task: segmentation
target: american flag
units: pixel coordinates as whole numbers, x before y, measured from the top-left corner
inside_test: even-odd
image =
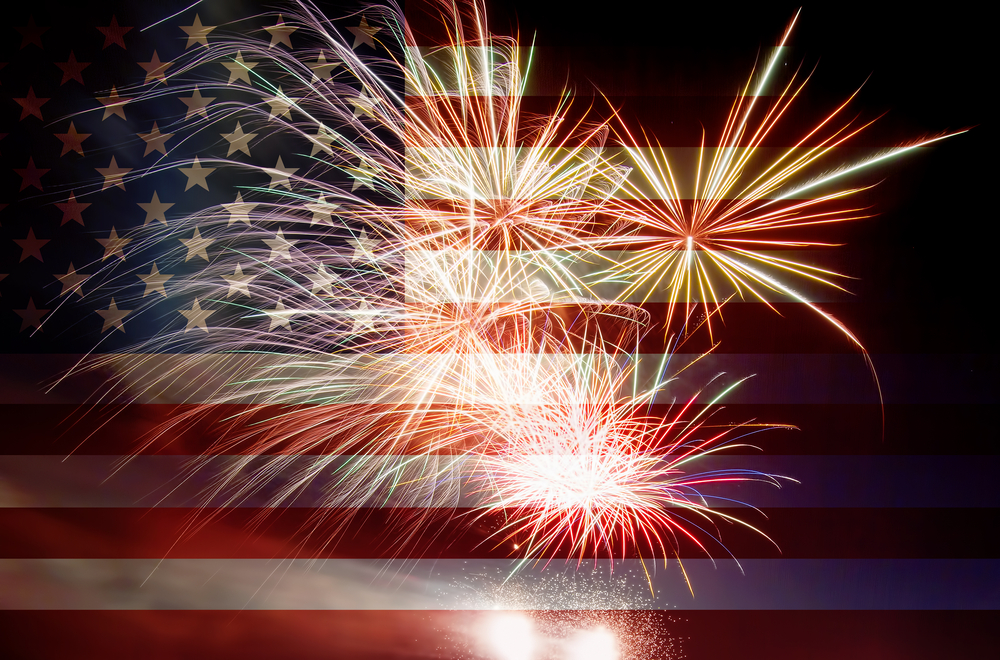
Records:
[[[314,511],[303,505],[263,518],[252,501],[190,533],[202,484],[179,481],[192,450],[208,446],[210,426],[186,426],[123,465],[148,433],[179,412],[156,402],[80,409],[107,376],[92,370],[49,388],[82,354],[124,351],[163,329],[200,331],[194,298],[172,295],[170,278],[208,266],[213,247],[191,233],[173,270],[127,242],[142,226],[171,223],[214,204],[243,204],[232,176],[190,162],[233,155],[277,172],[310,166],[305,154],[247,134],[232,116],[208,129],[196,122],[241,91],[204,93],[172,82],[172,67],[246,18],[279,49],[295,47],[299,38],[271,6],[218,2],[147,6],[121,2],[82,6],[47,2],[10,12],[0,56],[1,120],[0,237],[0,387],[4,426],[0,456],[0,655],[7,657],[260,657],[411,658],[494,657],[474,640],[508,553],[485,544],[465,525],[447,527],[408,561],[389,563],[394,547],[378,511],[355,518],[337,546],[301,537]],[[987,184],[993,132],[986,115],[986,23],[963,16],[922,16],[840,6],[833,10],[805,8],[787,62],[823,60],[803,102],[822,109],[845,98],[870,75],[858,103],[869,113],[889,112],[856,146],[875,151],[914,137],[980,124],[972,132],[862,175],[874,188],[863,196],[879,217],[831,230],[843,247],[817,252],[816,260],[852,276],[851,295],[831,295],[822,306],[849,325],[869,350],[882,387],[883,407],[862,356],[827,323],[798,304],[735,302],[725,308],[712,369],[754,377],[725,403],[724,420],[760,419],[799,427],[759,436],[763,452],[736,457],[758,470],[797,478],[801,484],[747,495],[763,513],[741,513],[775,540],[781,551],[754,535],[726,534],[727,547],[741,562],[685,557],[695,595],[673,568],[657,572],[652,600],[644,580],[569,572],[561,562],[517,577],[540,626],[561,607],[593,609],[587,622],[631,621],[630,634],[647,638],[648,657],[887,658],[978,657],[996,649],[1000,597],[992,407],[998,402],[989,313],[993,235]],[[529,103],[545,109],[568,83],[582,105],[603,103],[595,89],[670,146],[691,147],[721,123],[757,49],[786,24],[793,10],[746,8],[733,13],[652,3],[594,9],[548,3],[489,4],[493,30],[536,35]],[[378,54],[368,17],[361,7],[322,6],[360,53]],[[430,43],[439,25],[426,5],[407,3],[406,14]],[[134,316],[120,300],[158,301]]]

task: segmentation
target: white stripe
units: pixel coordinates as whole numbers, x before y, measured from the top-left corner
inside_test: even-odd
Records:
[[[521,610],[626,609],[731,610],[918,609],[1000,609],[1000,592],[982,587],[998,577],[1000,561],[993,559],[772,559],[727,560],[687,559],[682,563],[696,595],[691,595],[675,560],[664,568],[662,562],[616,561],[610,578],[605,571],[577,571],[577,560],[556,560],[544,567],[528,565],[518,573],[516,561],[475,559],[400,560],[396,562],[356,559],[295,560],[226,559],[107,559],[0,559],[0,582],[18,587],[0,590],[0,610],[222,610],[371,610],[510,609]],[[657,596],[648,596],[647,569]],[[864,575],[864,580],[844,580],[844,575]],[[943,575],[947,576],[948,590],[940,589]]]
[[[673,292],[666,281],[656,285],[657,276],[650,278],[651,284],[633,287],[632,282],[637,278],[626,276],[627,271],[611,280],[610,269],[616,264],[626,264],[633,260],[649,258],[651,252],[629,251],[540,250],[531,252],[497,251],[420,250],[408,249],[405,253],[405,285],[407,302],[420,303],[443,302],[506,302],[527,301],[590,304],[604,304],[610,301],[631,304],[669,302],[673,294],[677,303],[724,302],[802,302],[789,295],[759,282],[753,284],[761,299],[743,286],[739,288],[703,250],[693,250],[690,259],[698,261],[711,282],[714,291],[700,291],[695,281],[689,290]],[[816,303],[847,300],[848,294],[833,287],[792,274],[795,281],[789,288],[803,299]],[[810,264],[817,264],[817,256],[828,259],[829,252],[785,251],[760,251],[763,259]],[[741,264],[745,270],[757,271],[781,280],[776,269],[731,252],[724,252],[726,259]],[[675,260],[687,259],[683,251],[677,251]],[[745,281],[748,275],[738,274]]]
[[[95,364],[129,387],[129,394],[116,400],[131,403],[350,404],[488,403],[517,394],[521,403],[546,403],[530,395],[531,374],[566,369],[582,374],[614,358],[605,355],[457,354],[330,355],[293,356],[248,354],[109,354],[95,357]],[[718,403],[743,404],[876,404],[880,401],[867,364],[859,354],[674,354],[664,366],[662,354],[639,354],[635,381],[638,392],[679,372],[656,393],[655,403],[685,402],[699,394],[698,402],[706,403],[725,390]],[[47,356],[43,364],[29,356],[0,355],[0,371],[14,375],[30,374],[33,380],[10,387],[5,403],[115,403],[99,395],[108,392],[106,377],[88,384],[80,356]],[[958,373],[964,365],[963,355],[947,360],[908,362],[888,361],[879,374],[890,380],[906,379],[925,366]],[[916,400],[913,388],[905,388],[884,403],[945,402],[970,395],[968,391],[942,388],[920,389]],[[46,397],[44,384],[54,381],[75,366],[83,381],[68,378]],[[524,388],[516,389],[513,375],[521,375]],[[434,396],[428,396],[427,383],[439,386]],[[736,388],[726,390],[739,380],[757,375]],[[461,400],[447,393],[461,387]],[[47,365],[49,373],[38,371]]]

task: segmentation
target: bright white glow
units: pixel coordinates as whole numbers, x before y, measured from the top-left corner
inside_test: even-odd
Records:
[[[564,656],[565,660],[619,660],[620,657],[616,637],[609,631],[602,627],[591,630],[581,631],[575,634],[566,644]]]
[[[505,614],[492,617],[489,624],[488,639],[495,658],[499,660],[532,660],[536,645],[535,635],[531,621],[526,616],[517,614]]]

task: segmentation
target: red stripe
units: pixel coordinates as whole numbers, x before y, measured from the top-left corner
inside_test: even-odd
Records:
[[[229,509],[222,513],[197,509],[75,508],[0,508],[0,528],[5,530],[0,546],[0,558],[293,558],[515,558],[523,555],[501,537],[490,537],[501,521],[497,516],[478,520],[467,509],[454,513],[423,510],[321,510],[298,508],[281,510]],[[765,531],[780,547],[780,551],[761,535],[737,525],[723,524],[723,539],[729,551],[739,558],[828,559],[982,558],[1000,555],[1000,539],[990,532],[1000,524],[1000,509],[785,508],[764,510],[763,514],[744,509],[723,510]],[[419,538],[406,538],[413,527],[407,521],[428,514],[436,516],[422,528]],[[703,558],[706,554],[686,541],[679,552],[682,558]],[[715,556],[728,556],[720,544],[706,541],[706,547]],[[659,555],[647,547],[643,552],[644,557]],[[550,555],[566,558],[565,550]],[[328,517],[317,523],[317,514]],[[609,559],[605,550],[596,554]]]
[[[675,204],[686,210],[681,218],[661,200],[647,199],[641,205],[629,200],[612,200],[588,220],[593,211],[588,202],[560,202],[557,207],[546,201],[505,200],[476,201],[477,232],[474,245],[477,250],[530,251],[544,248],[571,252],[583,250],[640,251],[655,249],[675,251],[685,249],[686,236],[673,229],[644,226],[622,218],[647,217],[665,225],[667,218],[675,218],[683,225],[693,204],[691,199],[678,199]],[[849,199],[818,202],[804,209],[794,210],[809,199],[748,202],[736,209],[737,199],[722,202],[712,217],[719,218],[732,210],[731,217],[714,229],[699,234],[698,249],[710,249],[746,262],[733,248],[758,252],[787,251],[831,254],[830,224],[863,219],[876,215],[862,202],[853,203]],[[424,199],[411,201],[405,213],[407,226],[416,235],[409,238],[408,246],[426,250],[452,249],[465,242],[471,203],[467,200]],[[763,221],[787,212],[791,219],[788,224],[756,231],[740,229],[740,222]],[[441,236],[444,227],[458,233]],[[594,270],[609,266],[598,261]]]
[[[322,443],[307,443],[308,438],[301,436],[262,445],[258,435],[250,435],[245,441],[218,442],[227,421],[235,415],[243,415],[236,429],[251,430],[253,423],[289,412],[281,407],[263,407],[248,414],[248,406],[144,405],[87,407],[53,404],[35,404],[15,406],[0,406],[0,424],[5,431],[0,438],[0,455],[101,455],[164,454],[169,455],[291,453],[318,455],[331,450]],[[799,431],[771,431],[752,438],[769,455],[940,455],[944,438],[935,429],[947,429],[948,437],[962,439],[947,445],[948,453],[958,455],[990,454],[994,450],[992,436],[981,431],[982,420],[993,410],[987,406],[942,404],[930,406],[916,404],[864,405],[764,405],[736,404],[718,408],[706,424],[721,427],[742,423],[781,424],[797,427]],[[325,420],[317,425],[316,434],[339,428],[344,418],[355,412],[352,408],[313,407],[303,409],[301,415]],[[369,406],[366,417],[384,416],[387,410]],[[654,405],[648,413],[655,416],[667,414],[666,406]]]
[[[568,107],[563,108],[561,127],[542,146],[581,146],[586,144],[587,127],[610,119],[616,114],[620,118],[610,125],[620,133],[623,123],[633,133],[627,144],[637,147],[701,147],[703,138],[706,147],[720,146],[720,139],[728,116],[737,97],[731,95],[731,87],[725,95],[716,96],[648,94],[599,96],[576,96]],[[477,133],[462,129],[447,117],[462,117],[461,107],[477,106],[484,111],[488,97],[436,97],[407,96],[406,105],[414,111],[414,119],[427,119],[432,111],[436,111],[435,123],[439,128],[452,126],[435,137],[448,146],[492,146],[479,140]],[[778,122],[760,143],[760,147],[785,149],[796,145],[845,99],[832,99],[805,95],[795,99],[790,107],[796,119]],[[520,100],[521,116],[514,142],[517,146],[537,146],[536,123],[529,121],[532,117],[548,117],[559,111],[565,99],[559,96],[560,89],[542,83],[533,87],[540,95],[523,96]],[[911,127],[901,126],[899,122],[881,121],[870,126],[846,143],[841,153],[847,153],[852,149],[884,149],[912,142],[915,136]],[[828,130],[812,136],[802,146],[813,147],[832,132]],[[830,126],[842,127],[855,117],[856,111],[843,115]],[[768,108],[778,97],[760,96],[756,108]],[[428,139],[417,141],[419,132],[410,131],[411,144],[431,145]],[[606,142],[607,147],[621,143],[612,136]],[[452,142],[446,139],[451,136],[461,136],[460,140]],[[864,125],[859,118],[851,126]],[[757,157],[767,160],[767,154]]]
[[[149,610],[138,611],[0,611],[0,629],[6,630],[0,645],[8,657],[22,660],[138,658],[153,660],[239,658],[243,660],[307,659],[398,660],[405,658],[467,658],[474,633],[493,613],[482,611],[295,611],[248,611]],[[635,621],[636,634],[671,642],[686,660],[720,660],[733,657],[745,660],[939,660],[943,658],[989,658],[1000,644],[995,611],[684,611],[641,611],[587,612],[585,620]],[[557,616],[568,623],[583,618],[581,614],[540,612],[530,615],[541,618]]]

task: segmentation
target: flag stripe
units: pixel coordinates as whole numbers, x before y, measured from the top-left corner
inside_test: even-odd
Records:
[[[5,473],[12,500],[17,506],[19,492],[45,506],[64,507],[192,506],[219,507],[330,507],[332,487],[354,485],[349,505],[366,508],[412,507],[447,510],[454,506],[480,506],[482,482],[476,457],[438,455],[426,468],[436,478],[412,481],[424,463],[423,456],[161,456],[141,455],[124,460],[116,456],[0,456],[0,473]],[[696,476],[703,473],[748,471],[793,479],[801,483],[784,482],[780,489],[764,483],[726,482],[696,486],[713,508],[741,502],[766,507],[1000,507],[1000,492],[993,488],[991,477],[1000,471],[1000,456],[786,456],[770,454],[728,456],[721,453],[700,457],[676,469],[678,474]],[[385,485],[357,484],[350,477],[364,465],[376,470]],[[239,484],[217,485],[221,478],[236,475]],[[36,483],[50,483],[44,493],[34,493]],[[558,466],[561,456],[538,457],[539,463],[548,458]],[[303,475],[312,475],[307,486],[299,485]],[[429,491],[432,484],[438,486],[434,498]]]
[[[312,436],[295,434],[289,441],[264,444],[252,435],[244,442],[220,442],[219,429],[227,429],[227,420],[238,419],[248,432],[261,421],[293,414],[281,405],[256,407],[231,405],[181,406],[152,404],[89,406],[50,404],[0,405],[0,426],[7,431],[0,437],[0,455],[94,455],[125,456],[132,455],[263,454],[294,453],[316,455],[331,452],[323,442],[304,442]],[[827,455],[940,455],[971,456],[993,454],[993,437],[980,431],[984,419],[990,418],[993,406],[961,404],[893,404],[840,405],[820,404],[732,404],[718,407],[707,420],[707,428],[715,430],[737,424],[786,424],[799,430],[771,430],[748,439],[768,454]],[[302,416],[328,418],[331,424],[354,411],[352,407],[314,406],[297,409]],[[391,406],[375,406],[365,412],[391,423]],[[640,411],[655,417],[669,414],[670,406],[656,405]],[[760,450],[736,447],[726,453],[760,455]],[[691,407],[689,418],[702,411],[704,406]],[[320,437],[325,433],[325,424],[319,423]],[[401,443],[398,448],[405,453],[408,445]],[[361,444],[353,451],[364,454]]]
[[[396,571],[386,572],[384,563],[365,559],[329,559],[319,562],[306,559],[72,559],[6,559],[1,570],[17,575],[22,587],[1,595],[3,609],[145,609],[158,606],[173,609],[357,609],[459,609],[472,605],[467,584],[459,584],[465,575],[517,569],[514,560],[468,559],[400,559]],[[1000,576],[1000,559],[758,559],[734,560],[685,559],[683,568],[698,589],[691,595],[675,562],[651,572],[653,587],[675,611],[712,609],[871,610],[894,609],[939,610],[962,609],[1000,610],[1000,593],[993,587]],[[535,598],[532,609],[600,609],[589,594],[550,593]],[[618,570],[630,573],[631,586],[640,590],[645,579],[640,560],[618,560]],[[845,575],[868,580],[849,590],[841,589]],[[44,591],[29,588],[37,579],[54,577]],[[807,591],[795,587],[805,583],[816,586]],[[525,579],[539,579],[525,568]],[[363,598],[353,591],[368,588]]]
[[[628,140],[629,146],[642,148],[666,145],[671,153],[703,146],[710,148],[722,146],[720,132],[737,98],[731,95],[708,96],[690,95],[661,96],[641,95],[597,97],[577,96],[567,108],[564,96],[529,94],[520,100],[521,117],[510,143],[517,146],[537,145],[537,123],[525,120],[533,115],[548,118],[560,110],[563,118],[548,142],[571,148],[592,145],[583,129],[592,128],[596,116],[608,120],[615,112],[628,127],[643,126],[647,131],[634,133]],[[420,131],[411,130],[408,136],[410,146],[446,145],[452,140],[452,146],[480,147],[493,145],[480,143],[482,135],[464,130],[457,119],[463,117],[462,104],[481,112],[488,112],[491,98],[498,116],[505,116],[510,100],[505,97],[465,97],[444,96],[430,97],[407,95],[406,104],[416,121],[428,121],[427,126],[434,127],[432,141]],[[887,121],[877,122],[831,152],[852,159],[860,157],[867,150],[889,149],[913,141],[914,135]],[[760,145],[764,150],[817,146],[825,135],[822,131],[810,137],[800,124],[779,122],[763,139]],[[823,118],[837,107],[838,103],[804,96],[794,100],[792,108],[803,117]],[[767,107],[782,97],[758,96],[759,107]],[[613,137],[606,140],[610,152],[614,154],[618,141]],[[615,122],[610,125],[620,132],[622,124]],[[427,120],[436,111],[433,122]],[[414,142],[424,136],[425,142]],[[529,85],[528,92],[538,86]]]
[[[409,517],[427,514],[423,511],[367,510],[351,518],[351,510],[291,508],[282,510],[243,508],[221,511],[197,508],[23,508],[0,508],[0,521],[6,532],[0,543],[0,558],[238,558],[253,559],[324,558],[395,559],[403,549],[418,557],[510,559],[523,556],[501,537],[491,539],[486,536],[497,518],[477,519],[473,512],[460,510],[460,518],[434,518],[416,547],[415,542],[400,543],[396,533]],[[745,509],[720,509],[766,531],[775,544],[747,529],[727,524],[722,531],[725,548],[711,541],[705,547],[717,558],[727,558],[727,550],[739,558],[826,559],[974,559],[996,557],[1000,543],[993,531],[1000,522],[999,508],[860,508],[802,507],[798,508],[764,508],[759,514]],[[687,543],[680,549],[683,558],[705,558],[704,552]],[[608,558],[608,552],[602,551],[597,556]],[[564,549],[557,557],[568,556]]]
[[[446,354],[409,355],[365,356],[339,356],[322,353],[306,356],[219,354],[139,354],[102,356],[104,373],[117,374],[131,384],[134,394],[125,400],[141,403],[204,403],[218,401],[223,392],[228,403],[330,403],[332,396],[337,403],[412,403],[416,394],[408,388],[404,367],[429,369],[449,364],[482,370],[534,359],[534,355]],[[637,380],[640,388],[684,369],[684,378],[673,380],[656,395],[655,402],[688,401],[721,374],[726,375],[717,389],[704,392],[702,401],[743,379],[747,379],[718,401],[727,404],[878,404],[880,398],[870,366],[860,354],[677,354],[670,357],[666,373],[660,373],[664,355],[638,355]],[[884,404],[990,404],[995,400],[996,382],[991,378],[1000,356],[959,354],[872,354],[870,358],[882,387]],[[11,354],[0,356],[0,365],[10,373],[4,387],[9,405],[53,401],[39,394],[39,382],[53,382],[81,360],[82,356],[48,356],[43,361]],[[333,373],[370,382],[372,369],[387,371],[397,366],[392,386],[379,389],[377,399],[370,391],[310,390],[306,386],[330,385],[325,379]],[[266,374],[271,378],[295,378],[299,389],[271,399],[261,396],[246,379]],[[89,390],[88,379],[60,388],[61,403],[88,403],[99,392],[108,394],[92,377]],[[554,367],[569,367],[573,360],[597,361],[601,356],[559,355],[543,358]],[[455,404],[443,391],[437,399],[442,404]],[[30,364],[40,369],[29,376],[23,369]],[[42,377],[41,368],[50,368],[48,377]],[[474,396],[462,399],[463,404],[474,402]]]
[[[335,657],[363,660],[388,660],[404,653],[410,658],[459,657],[468,654],[495,612],[484,610],[438,611],[375,610],[235,610],[103,610],[0,611],[0,627],[21,632],[4,640],[12,656],[26,660],[47,660],[56,656],[93,660],[140,655],[151,660],[168,660],[181,657],[197,660],[235,656],[247,660],[272,660],[277,657],[325,660]],[[935,660],[952,656],[958,649],[971,657],[989,657],[995,649],[995,611],[911,610],[802,610],[600,611],[585,619],[583,614],[563,613],[564,621],[593,620],[626,626],[632,621],[647,635],[657,635],[692,660],[716,660],[726,658],[801,660],[806,648],[811,660],[835,660],[855,656],[862,649],[884,650],[906,660]]]

